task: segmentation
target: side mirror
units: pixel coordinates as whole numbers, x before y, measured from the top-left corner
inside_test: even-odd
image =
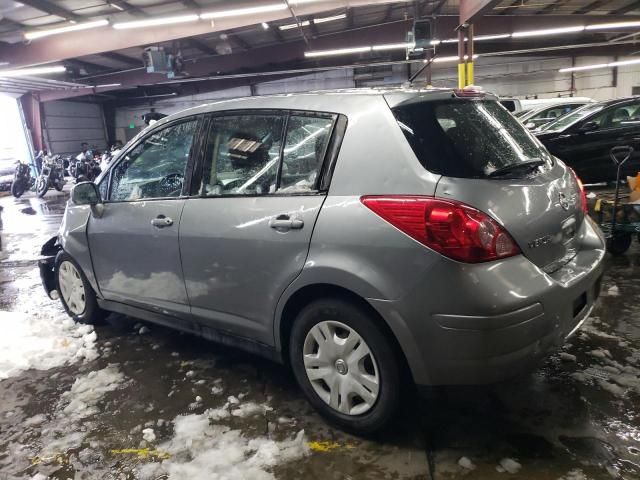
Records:
[[[71,200],[76,205],[96,205],[102,203],[98,189],[96,184],[92,182],[87,181],[85,182],[81,182],[74,186],[71,192]]]
[[[578,132],[581,133],[585,133],[597,130],[599,126],[596,122],[592,121],[589,121],[579,127]]]

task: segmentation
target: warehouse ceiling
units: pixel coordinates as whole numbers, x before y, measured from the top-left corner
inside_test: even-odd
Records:
[[[0,0],[0,69],[54,65],[67,67],[64,73],[45,75],[50,79],[67,82],[66,88],[42,92],[43,100],[91,94],[113,99],[176,94],[194,90],[205,91],[332,68],[375,65],[406,61],[405,50],[372,50],[346,55],[309,57],[308,52],[405,42],[414,18],[435,18],[435,37],[444,41],[436,46],[436,55],[442,57],[456,55],[455,32],[458,21],[459,0],[386,1],[382,0],[282,0],[286,7],[277,11],[235,16],[218,16],[214,14],[259,5],[272,5],[280,1],[241,2],[226,0],[192,0],[174,1],[152,0],[105,1],[97,0],[24,0],[20,2]],[[640,0],[502,0],[491,2],[491,7],[476,24],[476,36],[498,35],[476,44],[476,52],[482,55],[496,54],[529,55],[560,50],[567,56],[581,53],[617,55],[630,54],[640,31],[640,23],[634,28],[604,28],[564,31],[560,34],[531,37],[510,36],[517,31],[608,24],[623,21],[640,21]],[[142,62],[143,49],[150,46],[159,46],[173,53],[180,53],[184,61],[183,73],[169,80],[165,74],[147,73]],[[112,25],[178,16],[208,14],[216,18],[164,26],[115,30]],[[110,25],[29,40],[24,37],[49,29],[107,20]]]

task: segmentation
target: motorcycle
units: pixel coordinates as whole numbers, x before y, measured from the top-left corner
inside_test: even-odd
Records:
[[[20,198],[24,192],[30,190],[34,184],[34,178],[31,174],[31,165],[25,162],[17,161],[16,167],[13,180],[11,184],[11,193],[16,198]]]
[[[41,198],[46,194],[50,187],[54,187],[58,191],[62,191],[65,184],[63,162],[59,155],[52,157],[45,157],[43,160],[42,170],[35,182],[36,195]]]
[[[101,172],[102,171],[99,164],[100,156],[96,153],[98,157],[97,160],[92,152],[88,151],[85,153],[81,153],[76,157],[76,161],[74,166],[72,175],[75,179],[77,183],[84,181],[94,181]]]

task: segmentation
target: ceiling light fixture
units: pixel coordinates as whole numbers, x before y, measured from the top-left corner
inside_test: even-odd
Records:
[[[366,46],[364,47],[355,47],[339,49],[327,50],[315,51],[311,51],[305,52],[305,57],[310,58],[315,57],[344,55],[349,54],[369,52],[372,50],[372,46]]]
[[[511,34],[506,33],[504,34],[486,35],[482,35],[474,36],[474,41],[480,41],[495,40],[509,38],[511,37]]]
[[[640,64],[640,58],[635,59],[618,61],[608,63],[587,65],[581,66],[570,67],[559,69],[559,72],[562,73],[591,70],[606,68],[610,68],[622,66]]]
[[[48,67],[37,67],[20,69],[12,70],[8,70],[0,71],[0,77],[9,77],[32,76],[46,74],[57,73],[61,73],[66,72],[66,68],[63,66],[50,66]]]
[[[460,57],[456,56],[451,56],[437,57],[433,58],[433,62],[435,63],[450,62],[458,61]],[[475,54],[472,58],[477,60],[478,56],[479,55]],[[469,56],[465,55],[464,54],[464,59],[467,60]]]
[[[281,30],[287,30],[294,29],[298,28],[298,24],[294,23],[295,24],[288,24],[277,27]],[[300,24],[300,26],[309,26],[311,22],[307,21],[301,21]]]
[[[108,20],[104,19],[95,21],[82,23],[44,30],[28,32],[23,35],[28,40],[32,40],[48,36],[70,32],[105,26],[109,24]]]
[[[124,11],[125,9],[119,5],[114,3],[109,3],[110,6],[117,9],[117,10]]]
[[[584,28],[587,30],[612,29],[623,28],[640,27],[640,21],[631,21],[627,22],[618,22],[608,23],[589,25]]]
[[[266,30],[268,30],[270,27],[268,23],[264,22],[261,23],[263,29]]]
[[[371,47],[373,51],[395,50],[396,49],[405,49],[409,48],[411,49],[415,47],[415,43],[411,42],[407,43],[406,41],[405,43],[387,44],[375,45]]]
[[[260,6],[226,10],[207,12],[200,15],[200,19],[215,19],[254,14],[259,13],[265,13],[284,10],[288,8],[285,3],[281,3],[277,4],[273,4]]]
[[[318,24],[345,19],[347,14],[343,13],[334,16],[318,18],[313,19],[313,24]]]
[[[567,26],[567,27],[547,29],[515,32],[510,35],[514,38],[518,38],[540,36],[581,32],[585,30],[585,26]]]
[[[198,14],[194,14],[190,15],[186,15],[153,19],[134,21],[113,24],[113,28],[118,29],[124,29],[141,28],[150,27],[173,24],[191,22],[199,20]]]

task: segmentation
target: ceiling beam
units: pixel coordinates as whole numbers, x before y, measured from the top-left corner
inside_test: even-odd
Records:
[[[253,47],[236,33],[227,33],[228,38],[240,48],[244,50],[249,50]]]
[[[124,0],[112,1],[110,0],[108,3],[115,6],[124,11],[138,17],[148,17],[148,14],[138,7],[131,4]]]
[[[141,67],[143,62],[142,63],[142,59],[138,60],[128,56],[115,52],[103,52],[98,55],[103,57],[123,63],[132,66],[136,66]]]
[[[181,3],[188,8],[198,12],[200,11],[202,7],[195,1],[193,0],[182,0]]]
[[[24,25],[22,24],[6,18],[2,17],[1,19],[0,17],[0,26],[6,26],[14,30],[20,30],[24,28]],[[3,32],[1,33],[5,33],[7,32]]]
[[[69,59],[64,61],[64,64],[77,68],[82,68],[86,70],[88,75],[89,74],[111,70],[113,70],[109,67],[91,62],[86,61],[77,59]]]
[[[447,2],[447,0],[440,0],[433,8],[430,13],[431,16],[436,16],[440,14],[440,12],[444,6]]]
[[[501,9],[498,13],[498,15],[505,15],[509,13],[511,13],[512,10],[516,10],[518,7],[522,6],[522,0],[514,0],[509,6],[502,8]]]
[[[216,55],[218,54],[215,48],[211,47],[204,42],[198,39],[192,37],[183,40],[182,43],[186,46],[196,49],[203,53],[210,55]]]
[[[634,1],[629,4],[610,13],[615,14],[617,14],[622,15],[635,10],[640,10],[640,1]]]
[[[486,13],[492,10],[494,6],[500,2],[500,0],[460,0],[459,9],[459,24],[472,24]]]
[[[535,12],[535,14],[546,14],[557,11],[558,8],[569,1],[571,0],[558,0],[551,3],[550,3],[541,9]]]
[[[572,12],[574,14],[586,14],[610,2],[609,0],[595,0],[584,6]]]
[[[20,3],[36,9],[48,14],[57,16],[68,20],[79,21],[85,20],[85,18],[61,7],[46,0],[21,0]]]

